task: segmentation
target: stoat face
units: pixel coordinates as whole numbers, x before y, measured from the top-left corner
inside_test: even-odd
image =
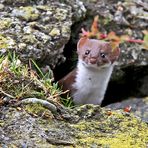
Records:
[[[86,67],[99,68],[109,67],[112,63],[113,65],[114,61],[116,61],[119,56],[120,52],[119,48],[117,48],[113,50],[109,42],[102,41],[95,39],[81,38],[78,43],[77,46],[77,51],[79,59]]]

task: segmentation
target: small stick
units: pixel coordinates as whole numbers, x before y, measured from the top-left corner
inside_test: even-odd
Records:
[[[66,91],[59,93],[49,97],[49,99],[51,99],[59,96],[65,94],[69,92],[71,90],[66,90]]]
[[[3,91],[1,87],[0,88],[0,92],[9,97],[10,98],[14,99],[17,98]]]
[[[53,112],[56,112],[57,111],[57,107],[53,104],[45,100],[43,100],[36,98],[27,98],[23,100],[19,103],[23,104],[27,104],[34,103],[32,104],[38,103],[42,105],[46,108]]]
[[[139,39],[135,40],[137,39],[130,39],[125,41],[128,41],[126,42],[136,43],[140,43],[140,44],[144,43],[144,41]]]

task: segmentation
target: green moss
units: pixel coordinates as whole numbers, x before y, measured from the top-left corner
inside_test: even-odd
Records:
[[[148,143],[148,128],[146,124],[131,115],[128,115],[124,113],[114,112],[112,112],[112,115],[101,121],[82,121],[77,124],[72,125],[72,127],[73,127],[79,131],[77,135],[76,136],[78,145],[82,146],[90,147],[94,145],[98,146],[99,147],[104,147],[115,148],[119,147],[124,148],[138,148],[145,147]]]
[[[24,35],[22,39],[25,43],[31,44],[35,44],[37,41],[37,40],[34,35],[30,34],[28,35]]]
[[[2,120],[0,120],[0,127],[4,126],[5,124],[6,123]]]
[[[103,25],[109,25],[112,20],[109,16],[107,17],[106,17],[103,19],[102,20]]]
[[[82,141],[79,143],[87,145],[88,147],[93,145],[94,144],[95,144],[102,147],[117,148],[117,147],[124,148],[140,148],[144,147],[142,148],[146,147],[146,143],[145,145],[146,140],[144,143],[144,140],[140,139],[141,140],[137,140],[133,139],[130,135],[128,135],[122,133],[118,133],[118,135],[114,137],[112,137],[110,138],[111,135],[110,135],[107,137],[99,136],[101,137],[86,137],[80,140]]]
[[[67,19],[66,18],[68,13],[66,9],[57,8],[55,11],[55,17],[58,21],[62,21]]]
[[[7,38],[6,38],[2,35],[0,33],[0,49],[6,48],[5,49],[8,47],[7,41]]]
[[[38,5],[35,7],[39,10],[48,11],[49,14],[52,14],[51,10],[50,12],[51,9],[52,8],[46,5]]]
[[[39,18],[39,11],[34,7],[28,6],[26,7],[21,7],[17,10],[16,11],[15,13],[17,13],[14,15],[18,16],[27,21],[33,21]]]
[[[36,103],[31,104],[25,105],[25,109],[27,112],[36,116],[41,116],[47,118],[52,118],[53,116],[51,112],[52,111],[50,111],[42,106],[43,105]]]
[[[147,104],[148,106],[148,97],[145,97],[144,100],[145,104]]]
[[[61,32],[63,33],[61,34],[66,34],[71,32],[70,28],[67,26],[63,26]]]

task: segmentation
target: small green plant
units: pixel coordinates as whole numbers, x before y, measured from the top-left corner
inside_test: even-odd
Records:
[[[66,98],[61,98],[61,101],[63,105],[69,108],[73,108],[75,106],[73,102],[71,97],[67,96]]]
[[[8,58],[10,62],[10,70],[13,72],[17,75],[22,75],[22,73],[20,72],[22,72],[20,64],[21,64],[21,62],[18,57],[15,53],[16,52],[10,53],[9,51],[8,56]],[[24,67],[23,66],[23,68],[24,68]]]
[[[0,84],[1,82],[0,91],[0,96],[2,97],[6,96],[12,99],[23,100],[21,99],[28,98],[33,98],[33,97],[41,99],[46,100],[52,101],[58,103],[63,103],[64,106],[71,107],[72,105],[72,101],[70,101],[70,98],[64,99],[60,97],[60,95],[65,93],[58,87],[58,83],[53,83],[52,80],[52,75],[50,70],[44,74],[41,69],[36,63],[35,61],[31,60],[30,59],[31,64],[29,66],[27,65],[22,64],[17,55],[16,55],[14,51],[13,53],[9,52],[7,56],[0,56]],[[32,65],[36,69],[32,70]]]
[[[45,87],[50,89],[50,94],[51,96],[47,98],[49,98],[54,99],[62,95],[67,93],[68,91],[63,92],[60,88],[59,89],[58,83],[52,83],[52,79],[50,71],[47,73],[45,75],[36,63],[35,61],[31,60],[35,67],[39,73],[40,77],[41,80],[42,78],[42,81]],[[70,96],[69,98],[68,94],[65,98],[61,97],[60,98],[60,102],[66,107],[70,108],[74,106],[74,104],[71,98]]]
[[[48,86],[45,86],[41,79],[37,76],[36,72],[32,70],[28,70],[31,69],[26,65],[22,64],[18,56],[16,56],[15,52],[11,53],[9,52],[7,56],[1,56],[0,59],[0,81],[1,85],[0,88],[1,95],[3,95],[10,94],[8,95],[12,97],[10,98],[16,98],[20,99],[28,97],[40,97],[45,99],[46,97],[46,93],[44,89],[45,88]],[[51,83],[49,83],[51,89]],[[49,92],[50,94],[50,91]]]

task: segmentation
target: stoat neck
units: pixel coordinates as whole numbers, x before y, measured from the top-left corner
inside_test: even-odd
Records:
[[[85,66],[82,60],[79,60],[77,66],[77,72],[75,82],[73,86],[77,91],[73,94],[74,102],[77,104],[84,104],[88,103],[95,104],[100,104],[102,101],[104,97],[105,92],[107,88],[107,85],[109,81],[111,74],[113,70],[113,65],[108,66],[110,67],[98,68],[99,69],[95,68],[91,67],[91,68]]]
[[[84,77],[88,75],[96,76],[97,77],[101,76],[103,78],[104,76],[105,80],[108,76],[110,76],[113,70],[113,64],[110,65],[106,67],[100,67],[102,66],[98,67],[92,67],[85,65],[83,61],[81,60],[79,60],[77,66],[77,73],[78,75],[82,75]]]

